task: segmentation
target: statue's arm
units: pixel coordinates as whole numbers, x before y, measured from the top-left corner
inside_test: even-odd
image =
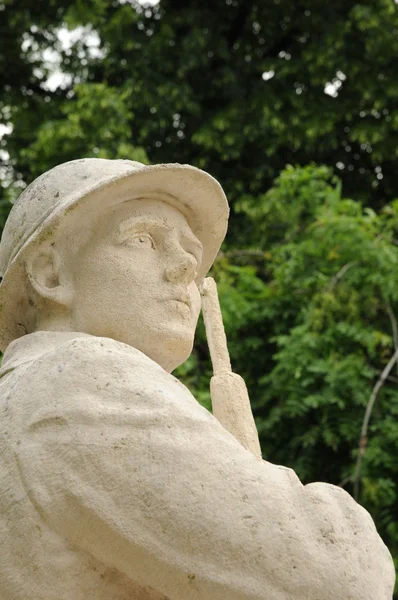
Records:
[[[118,343],[100,346],[100,339],[81,339],[65,346],[49,364],[32,368],[26,384],[31,391],[26,412],[32,416],[19,449],[20,466],[28,493],[44,519],[60,534],[104,563],[116,568],[142,585],[149,585],[173,600],[196,598],[216,600],[312,599],[391,600],[394,575],[390,556],[377,534],[370,516],[340,488],[319,484],[303,487],[292,471],[254,458],[193,399],[184,387],[151,363],[134,359],[134,355]],[[44,367],[49,384],[37,386],[43,397],[34,398],[35,378],[43,376]]]

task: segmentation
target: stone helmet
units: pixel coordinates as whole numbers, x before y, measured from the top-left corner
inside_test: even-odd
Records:
[[[26,333],[23,320],[28,303],[26,261],[27,256],[57,232],[62,234],[62,227],[71,211],[80,210],[81,219],[92,219],[99,202],[110,207],[130,199],[142,196],[147,197],[152,193],[166,194],[171,203],[176,205],[186,217],[194,233],[202,243],[204,248],[203,259],[198,272],[198,279],[202,281],[215,259],[226,233],[229,209],[225,195],[219,183],[207,173],[190,165],[164,164],[147,166],[135,161],[88,158],[68,162],[57,166],[40,176],[24,190],[15,203],[6,222],[0,245],[0,272],[2,279],[0,286],[0,350],[4,351],[10,342]]]

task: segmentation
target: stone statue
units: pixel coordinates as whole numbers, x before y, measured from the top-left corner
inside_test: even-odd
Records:
[[[82,159],[63,164],[42,175],[23,192],[10,213],[0,246],[0,349],[5,351],[0,376],[1,435],[0,440],[0,600],[391,600],[395,576],[390,554],[378,535],[370,515],[342,489],[321,482],[303,486],[292,470],[271,464],[252,454],[208,412],[170,372],[190,355],[201,302],[199,287],[217,254],[227,229],[228,206],[222,188],[210,175],[188,165],[145,165],[125,160]]]

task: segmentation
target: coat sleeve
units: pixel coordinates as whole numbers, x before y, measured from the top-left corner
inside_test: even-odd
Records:
[[[394,578],[391,558],[367,512],[340,488],[325,484],[302,485],[293,471],[257,459],[244,449],[192,396],[182,384],[139,352],[116,342],[99,338],[78,338],[32,364],[22,383],[27,391],[23,411],[24,433],[17,449],[21,472],[28,494],[45,521],[69,542],[142,584],[152,587],[172,600],[290,600],[336,600],[391,600]]]

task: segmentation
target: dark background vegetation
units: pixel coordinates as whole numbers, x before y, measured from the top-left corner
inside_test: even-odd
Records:
[[[322,480],[346,487],[371,512],[398,565],[398,372],[396,364],[379,380],[398,346],[398,187],[397,174],[398,134],[398,13],[394,0],[270,0],[162,0],[155,6],[115,0],[0,0],[0,123],[9,126],[0,143],[0,203],[2,224],[16,195],[35,177],[58,163],[80,157],[130,158],[149,163],[183,161],[210,171],[224,186],[232,207],[229,234],[212,271],[218,282],[233,365],[248,383],[265,459],[293,467],[304,482]],[[177,374],[208,407],[210,367],[204,333],[200,325],[193,355]],[[375,400],[368,429],[362,441],[361,469],[355,471],[362,423],[370,399]],[[64,44],[62,31],[78,29],[73,43]],[[53,70],[62,72],[57,85]]]

